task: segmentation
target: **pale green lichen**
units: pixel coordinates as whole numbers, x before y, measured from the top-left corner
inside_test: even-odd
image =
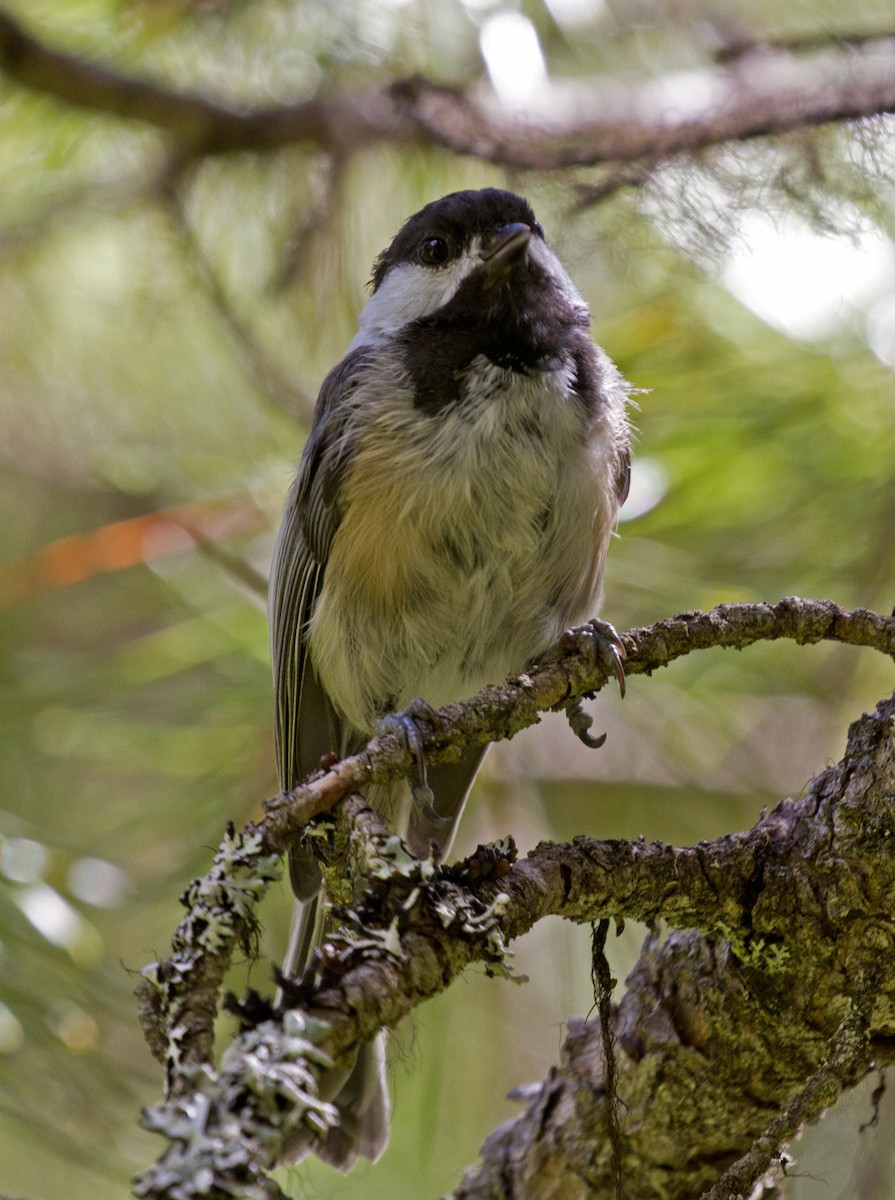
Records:
[[[364,856],[368,865],[367,876],[377,879],[388,879],[397,876],[415,880],[424,881],[432,877],[437,869],[432,858],[418,859],[411,853],[398,835],[393,834],[383,839],[379,838],[370,839],[364,846]]]
[[[490,904],[486,905],[463,890],[454,887],[440,891],[434,902],[434,906],[444,928],[485,942],[485,969],[487,974],[502,977],[517,983],[527,982],[527,977],[513,973],[507,962],[513,956],[506,943],[499,920],[509,903],[509,896],[500,892]]]
[[[151,962],[140,973],[153,990],[164,998],[162,1006],[176,1008],[178,998],[189,994],[192,976],[203,954],[222,954],[240,937],[248,953],[255,928],[254,908],[272,882],[280,877],[283,869],[278,855],[263,853],[262,835],[255,829],[238,833],[228,828],[207,875],[191,882],[182,900],[189,912],[173,936],[173,956],[164,962]],[[165,1059],[169,1074],[180,1070],[183,1048],[194,1035],[188,1028],[177,1025],[165,1029]]]
[[[281,877],[283,867],[277,854],[261,854],[262,840],[257,830],[246,833],[227,833],[216,854],[210,871],[203,877],[191,882],[183,898],[183,903],[191,913],[179,931],[181,942],[214,953],[221,951],[237,933],[240,926],[251,921],[256,906],[271,883]]]
[[[208,1064],[185,1067],[184,1079],[191,1091],[168,1100],[144,1113],[143,1126],[168,1138],[169,1147],[160,1162],[137,1178],[135,1192],[139,1197],[197,1200],[218,1190],[231,1192],[237,1183],[240,1197],[249,1200],[268,1200],[280,1192],[264,1172],[274,1165],[286,1135],[305,1122],[316,1133],[324,1133],[338,1123],[338,1110],[318,1096],[319,1073],[332,1067],[332,1060],[318,1045],[330,1028],[327,1022],[288,1010],[280,1021],[266,1021],[241,1036],[225,1053],[217,1072]]]
[[[717,922],[712,931],[728,943],[733,953],[745,965],[762,971],[771,976],[783,974],[789,970],[790,951],[787,947],[777,942],[769,942],[763,937],[744,936],[723,922]]]

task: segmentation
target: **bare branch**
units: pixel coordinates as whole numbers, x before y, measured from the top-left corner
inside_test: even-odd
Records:
[[[691,77],[686,90],[674,88],[674,79],[636,85],[596,84],[557,86],[538,98],[538,112],[508,112],[486,98],[476,101],[471,96],[418,79],[397,86],[393,91],[406,100],[408,113],[438,145],[516,169],[554,170],[610,163],[640,163],[648,172],[658,161],[682,154],[692,154],[726,143],[785,133],[797,129],[879,115],[895,111],[895,83],[891,71],[891,42],[885,41],[841,56],[822,55],[806,60],[788,55],[756,53],[730,67],[705,70],[699,84]],[[621,175],[621,183],[635,182],[636,176]],[[702,97],[696,108],[688,97]]]
[[[9,14],[0,10],[0,71],[21,85],[52,96],[74,106],[152,125],[179,142],[184,155],[218,154],[245,151],[268,151],[307,140],[331,150],[354,149],[387,138],[397,141],[414,139],[412,126],[396,112],[395,104],[382,91],[371,91],[346,99],[311,99],[300,103],[245,112],[198,95],[175,91],[149,81],[135,79],[49,47],[27,33]]]
[[[169,219],[173,233],[179,238],[186,262],[217,316],[246,372],[255,382],[264,397],[295,420],[306,425],[310,424],[314,405],[312,396],[289,378],[262,345],[247,319],[239,313],[223,282],[206,254],[186,212],[182,193],[174,179],[166,192],[165,212]]]

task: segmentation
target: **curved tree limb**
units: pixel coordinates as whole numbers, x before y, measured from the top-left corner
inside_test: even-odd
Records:
[[[707,613],[690,611],[620,635],[626,652],[625,675],[648,675],[690,652],[718,647],[741,650],[757,642],[787,639],[800,644],[815,644],[825,640],[872,648],[895,658],[895,619],[860,609],[848,612],[832,602],[786,598],[774,604],[721,604]],[[512,737],[524,728],[538,723],[542,712],[564,709],[570,701],[597,693],[612,676],[612,671],[577,649],[578,639],[572,630],[562,646],[523,675],[510,677],[503,686],[490,686],[468,701],[447,706],[438,713],[436,726],[421,730],[426,757],[433,763],[458,759],[463,750]],[[266,802],[265,847],[282,854],[310,818],[328,809],[346,794],[371,782],[385,782],[411,770],[408,755],[396,739],[389,735],[373,739],[365,750],[294,790]]]
[[[316,1072],[444,988],[472,961],[502,972],[506,944],[550,912],[582,922],[621,914],[690,931],[646,946],[617,1017],[627,1172],[644,1180],[636,1195],[666,1195],[656,1180],[686,1179],[691,1190],[714,1183],[721,1167],[746,1153],[768,1118],[818,1066],[849,1002],[864,1005],[894,922],[884,905],[891,890],[887,878],[861,883],[878,855],[887,871],[894,821],[869,808],[866,797],[895,796],[895,756],[891,733],[895,710],[891,704],[855,725],[845,760],[819,778],[799,803],[784,802],[749,832],[681,851],[657,844],[576,840],[569,846],[541,845],[518,865],[508,852],[474,857],[458,869],[441,871],[405,858],[358,798],[343,806],[364,839],[376,884],[359,911],[344,913],[347,931],[289,998],[302,1009],[277,1015],[262,1001],[246,1016],[248,1028],[216,1070],[211,1064],[212,1027],[223,975],[237,940],[250,938],[254,904],[277,870],[277,858],[306,821],[367,781],[409,769],[400,748],[385,737],[292,793],[271,800],[264,823],[224,840],[210,875],[193,885],[185,898],[191,911],[175,935],[173,958],[147,969],[140,1000],[147,1037],[168,1068],[172,1098],[147,1118],[171,1143],[159,1165],[140,1180],[141,1195],[166,1196],[185,1159],[185,1129],[206,1170],[190,1177],[237,1180],[245,1195],[274,1196],[263,1170],[273,1165],[291,1121],[332,1119],[315,1097]],[[694,649],[788,636],[802,643],[828,638],[895,651],[895,620],[822,602],[787,600],[777,605],[731,605],[678,617],[623,635],[630,674],[646,673]],[[607,673],[579,653],[558,651],[545,665],[438,715],[442,727],[424,737],[433,760],[534,722],[539,711],[600,687]],[[706,1074],[697,1089],[701,1100],[686,1137],[659,1136],[649,1113],[655,1054],[661,1055],[663,1076]],[[604,1109],[593,1080],[593,1061],[600,1061],[592,1030],[583,1025],[567,1046],[568,1081],[552,1078],[544,1088],[570,1087],[576,1114],[584,1062],[590,1075],[587,1177],[602,1171]],[[489,1141],[484,1165],[458,1195],[505,1195],[481,1184],[491,1166],[505,1179],[509,1160],[524,1172],[541,1152],[524,1132],[544,1128],[543,1116],[519,1120],[522,1142]],[[895,978],[874,985],[870,1035],[885,1038]],[[720,1150],[700,1158],[703,1128],[724,1129]],[[559,1131],[555,1150],[562,1158],[583,1131],[574,1124]],[[260,1061],[276,1084],[253,1098]],[[570,1107],[541,1097],[552,1115],[567,1121]],[[200,1136],[189,1122],[198,1104],[205,1115]],[[233,1105],[252,1118],[249,1131],[233,1118]],[[664,1162],[676,1145],[685,1162]],[[862,756],[860,738],[874,742]],[[647,1147],[637,1143],[641,1123]]]
[[[697,847],[719,882],[718,902],[739,901],[741,921],[731,930],[724,917],[695,931],[648,937],[613,1020],[627,1190],[639,1200],[725,1199],[748,1195],[800,1126],[833,1104],[842,1090],[895,1056],[895,908],[895,700],[890,699],[852,725],[844,759],[814,780],[802,799],[784,801],[747,833]],[[573,1021],[559,1067],[529,1093],[527,1111],[487,1139],[481,1161],[452,1195],[457,1200],[608,1195],[612,1179],[599,1024]],[[725,863],[734,871],[731,894],[722,878]]]
[[[731,60],[704,70],[700,88],[691,85],[687,94],[705,97],[696,108],[669,80],[632,85],[555,87],[537,98],[537,111],[506,110],[488,99],[414,78],[391,88],[311,98],[295,103],[250,111],[125,75],[50,47],[26,32],[12,16],[0,10],[0,69],[10,80],[78,107],[154,126],[176,142],[181,156],[217,155],[243,151],[265,152],[306,141],[342,156],[381,141],[435,145],[518,169],[550,170],[608,163],[654,163],[658,159],[794,129],[876,116],[895,111],[895,76],[892,71],[892,35],[851,42],[843,53],[835,41],[817,45],[815,54],[796,54],[766,45],[738,51]]]
[[[207,1061],[213,1033],[207,1021],[235,946],[251,934],[251,904],[242,904],[240,880],[256,871],[269,882],[276,874],[272,862],[282,855],[311,819],[370,782],[385,782],[413,769],[406,750],[392,734],[373,739],[362,753],[340,761],[293,790],[266,801],[264,822],[224,839],[208,877],[193,884],[183,901],[196,904],[174,935],[174,958],[151,968],[164,975],[164,993],[143,990],[144,1028],[158,1058],[165,1060],[166,1029],[185,1026],[190,1036],[181,1039],[181,1054],[189,1061]],[[831,602],[787,598],[775,604],[726,604],[705,613],[689,612],[622,634],[628,676],[648,674],[695,650],[722,647],[741,649],[758,641],[785,638],[804,644],[830,640],[873,648],[895,656],[895,620],[862,610],[846,611]],[[510,678],[504,685],[488,687],[471,700],[441,709],[435,728],[421,728],[423,750],[432,763],[456,759],[466,748],[508,738],[539,721],[542,711],[562,709],[572,700],[598,691],[612,673],[575,648],[578,640],[571,636],[552,656],[526,674]],[[180,961],[183,954],[198,956],[194,964]],[[658,915],[627,911],[632,917]]]

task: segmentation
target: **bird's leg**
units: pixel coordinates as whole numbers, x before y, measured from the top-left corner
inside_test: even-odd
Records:
[[[417,721],[424,720],[436,725],[438,719],[435,711],[424,699],[416,698],[403,710],[380,717],[376,723],[380,734],[393,734],[401,745],[414,759],[417,774],[407,777],[414,803],[425,819],[435,825],[449,824],[451,820],[439,816],[435,809],[435,797],[429,785],[422,738]]]

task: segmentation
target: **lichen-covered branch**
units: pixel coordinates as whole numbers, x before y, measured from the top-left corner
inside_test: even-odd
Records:
[[[877,116],[895,110],[890,36],[853,40],[844,48],[833,39],[816,41],[808,53],[793,53],[785,46],[736,47],[736,54],[705,70],[699,87],[691,80],[689,94],[704,97],[700,106],[684,112],[680,97],[670,106],[664,98],[663,84],[576,84],[574,88],[556,87],[538,97],[533,112],[505,111],[491,98],[413,78],[394,87],[322,97],[251,111],[128,76],[52,48],[27,32],[10,14],[0,11],[0,69],[10,79],[75,106],[154,126],[175,141],[180,157],[248,151],[267,152],[298,143],[311,143],[341,158],[378,142],[434,145],[514,168],[546,170],[611,163],[652,164],[679,154],[695,153],[712,146],[824,124]]]
[[[505,946],[548,913],[583,922],[620,914],[703,933],[674,935],[663,947],[652,945],[641,960],[645,986],[628,995],[649,993],[652,1015],[641,1032],[619,1023],[622,1064],[620,1090],[629,1118],[637,1103],[627,1092],[649,1039],[668,1023],[696,1063],[711,1062],[703,1022],[716,1017],[722,1030],[731,1011],[744,1032],[761,1028],[762,1045],[778,1034],[780,1062],[793,1064],[755,1107],[762,1116],[757,1130],[745,1118],[725,1133],[723,1158],[744,1154],[737,1137],[755,1136],[766,1124],[768,1104],[784,1103],[790,1087],[816,1067],[851,995],[841,976],[870,978],[862,959],[832,965],[845,943],[814,945],[834,924],[830,911],[815,913],[808,904],[816,886],[835,905],[836,888],[804,874],[803,848],[830,836],[830,816],[815,830],[817,795],[778,807],[752,831],[683,851],[657,844],[576,840],[570,846],[541,845],[519,864],[507,848],[476,856],[458,869],[445,871],[407,857],[396,839],[374,829],[364,835],[371,888],[358,908],[344,912],[345,932],[317,962],[312,977],[286,993],[292,1006],[285,1075],[272,1085],[267,1072],[278,1070],[286,1020],[263,1000],[245,1010],[246,1031],[217,1070],[211,1063],[212,1033],[222,979],[235,946],[251,937],[253,906],[275,873],[275,860],[313,817],[367,783],[409,770],[405,750],[387,735],[302,786],[269,802],[264,822],[225,838],[210,875],[187,891],[188,917],[176,933],[173,958],[146,968],[140,994],[147,1039],[169,1068],[170,1099],[150,1114],[149,1123],[169,1138],[169,1151],[141,1183],[142,1195],[169,1196],[173,1171],[187,1168],[181,1133],[198,1104],[204,1116],[202,1136],[191,1134],[209,1190],[179,1191],[183,1195],[217,1195],[238,1182],[245,1195],[269,1196],[264,1175],[295,1120],[327,1121],[315,1095],[318,1071],[446,987],[472,961],[505,972]],[[895,652],[895,619],[861,611],[847,612],[828,602],[785,600],[776,605],[727,605],[706,613],[688,613],[623,635],[629,675],[648,673],[693,650],[787,637],[802,643],[831,639]],[[461,705],[448,706],[422,732],[427,754],[435,761],[456,755],[462,747],[506,736],[604,683],[608,672],[570,635],[544,662]],[[804,954],[827,970],[817,987],[838,980],[841,990],[819,1009],[777,1024],[781,986],[792,987],[792,962]],[[814,784],[838,799],[854,754]],[[253,1124],[238,1157],[233,1144],[233,1105]],[[363,826],[364,802],[352,798],[343,807],[346,818]],[[740,1070],[746,1070],[744,1046],[726,1047]],[[708,1005],[686,991],[705,987],[715,999]],[[301,1090],[302,1102],[282,1103],[290,1088]],[[866,783],[878,782],[879,763],[870,764]],[[675,946],[687,947],[683,956],[664,962]],[[671,995],[675,1011],[662,1012]],[[845,867],[842,886],[854,878]]]
[[[696,848],[707,865],[707,885],[726,908],[740,908],[734,928],[724,914],[695,930],[681,931],[648,937],[613,1022],[627,1194],[640,1200],[746,1197],[800,1125],[834,1103],[840,1092],[895,1053],[895,698],[853,724],[844,758],[817,778],[801,799],[784,801],[749,832]],[[611,1195],[612,1166],[598,1022],[572,1022],[559,1067],[537,1088],[523,1114],[487,1139],[480,1163],[453,1193],[454,1200]]]
[[[790,598],[773,605],[721,605],[707,613],[687,613],[623,634],[628,675],[647,674],[692,651],[718,646],[742,649],[756,641],[789,638],[803,644],[831,640],[870,647],[895,655],[895,620],[861,610],[848,612],[828,601],[810,601]],[[213,1034],[209,1017],[216,1011],[218,992],[235,946],[247,935],[248,924],[232,906],[223,908],[227,931],[211,950],[192,935],[196,925],[221,929],[222,913],[203,904],[198,911],[191,911],[174,935],[174,956],[162,964],[150,964],[140,990],[141,1016],[148,1041],[162,1062],[170,1058],[170,1029],[179,1029],[177,1061],[206,1061]],[[571,636],[552,656],[526,674],[487,689],[469,701],[442,709],[435,726],[421,729],[424,750],[432,763],[457,757],[464,748],[510,737],[538,721],[541,712],[566,706],[570,700],[596,691],[607,681],[608,669],[577,650],[577,639]],[[265,819],[257,828],[251,824],[239,835],[229,833],[220,847],[210,878],[225,864],[236,861],[266,878],[270,856],[283,855],[311,818],[333,807],[341,798],[373,781],[386,781],[412,769],[406,751],[392,735],[375,738],[362,753],[341,761],[290,792],[267,801]],[[548,886],[556,886],[556,864]],[[631,916],[659,915],[632,911]]]

